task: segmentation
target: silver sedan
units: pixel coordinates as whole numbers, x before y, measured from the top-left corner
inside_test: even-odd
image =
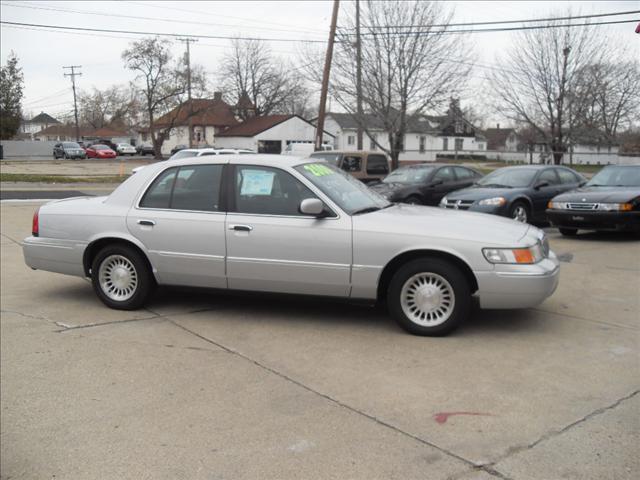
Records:
[[[474,295],[482,308],[524,308],[536,306],[556,290],[560,265],[541,230],[511,220],[481,214],[391,203],[345,173],[327,163],[287,156],[263,155],[232,155],[181,159],[153,164],[132,176],[107,197],[77,198],[49,202],[34,214],[32,235],[24,240],[25,263],[31,268],[90,278],[97,296],[109,307],[128,310],[143,307],[158,284],[340,297],[386,302],[393,317],[406,330],[417,335],[443,335],[456,328],[469,314]]]

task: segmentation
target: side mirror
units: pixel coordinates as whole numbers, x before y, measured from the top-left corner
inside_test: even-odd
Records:
[[[539,181],[534,187],[535,190],[539,190],[540,188],[545,187],[550,185],[548,181]]]
[[[300,213],[317,217],[322,215],[324,211],[324,206],[322,201],[316,198],[308,198],[301,201],[299,209]]]

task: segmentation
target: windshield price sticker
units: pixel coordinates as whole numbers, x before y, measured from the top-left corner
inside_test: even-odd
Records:
[[[240,195],[271,195],[275,173],[271,172],[267,172],[260,170],[244,170]]]
[[[333,170],[324,165],[314,164],[309,165],[304,165],[304,169],[308,171],[314,175],[319,177],[334,174]]]

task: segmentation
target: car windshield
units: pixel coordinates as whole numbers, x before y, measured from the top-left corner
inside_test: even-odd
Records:
[[[309,163],[298,166],[294,168],[308,179],[346,212],[350,214],[366,213],[388,207],[392,204],[378,194],[371,190],[364,184],[349,174],[332,165],[324,163]]]
[[[506,168],[497,169],[475,183],[478,185],[488,187],[506,187],[511,188],[522,187],[526,187],[530,185],[538,170],[534,168],[522,168],[518,167],[512,168]]]
[[[77,149],[81,148],[79,144],[75,142],[63,142],[63,148],[68,148],[73,149],[71,148]]]
[[[435,168],[432,166],[422,166],[418,167],[404,167],[396,170],[382,180],[383,183],[396,183],[409,184],[422,183]]]
[[[586,185],[591,186],[640,186],[640,166],[609,166],[604,168],[593,177]]]
[[[310,158],[319,159],[321,159],[327,161],[327,162],[333,164],[331,165],[339,166],[339,162],[341,158],[341,154],[335,153],[314,153],[310,155]]]
[[[172,160],[184,158],[197,156],[198,152],[190,150],[181,150],[173,155],[170,159]]]

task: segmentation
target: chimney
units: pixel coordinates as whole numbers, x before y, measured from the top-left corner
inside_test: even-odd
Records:
[[[500,125],[498,122],[497,124],[497,128],[499,131],[500,127]]]
[[[222,101],[222,92],[218,91],[214,92],[214,101]]]

